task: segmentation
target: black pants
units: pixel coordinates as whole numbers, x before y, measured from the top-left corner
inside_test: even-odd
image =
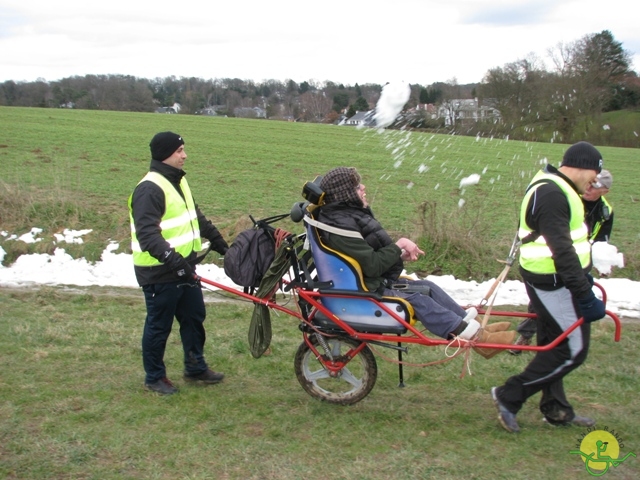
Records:
[[[584,324],[572,332],[566,339],[553,349],[538,352],[521,374],[511,377],[497,391],[498,397],[508,410],[515,414],[520,410],[528,398],[541,391],[540,410],[550,423],[562,423],[571,421],[575,414],[565,395],[562,379],[586,360],[590,339],[590,324]],[[539,290],[528,284],[524,284],[534,309],[537,313],[537,344],[541,346],[549,344],[580,317],[576,310],[571,294],[566,288],[550,291]]]
[[[204,358],[204,347],[206,336],[203,324],[206,316],[206,311],[202,292],[200,286],[179,282],[170,283],[147,285],[143,287],[147,310],[147,314],[142,337],[142,350],[143,364],[146,375],[145,383],[153,383],[166,376],[166,368],[163,360],[167,341],[171,332],[174,316],[180,325],[180,333],[184,354],[185,374],[197,374],[206,371],[208,367]]]
[[[516,330],[523,338],[528,339],[532,339],[535,334],[537,329],[536,324],[536,318],[525,318],[516,328]],[[536,313],[530,301],[527,308],[528,313]]]

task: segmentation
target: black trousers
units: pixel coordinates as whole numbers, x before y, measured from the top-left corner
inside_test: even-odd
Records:
[[[562,379],[586,360],[590,339],[590,324],[584,324],[572,332],[566,339],[553,349],[537,353],[521,374],[509,378],[497,391],[498,398],[508,410],[515,414],[520,410],[527,399],[538,392],[542,392],[540,410],[550,423],[561,423],[570,422],[575,416],[573,409],[566,397]],[[541,346],[549,344],[576,321],[580,316],[569,291],[565,287],[552,291],[544,291],[525,283],[528,294],[533,307],[537,313],[537,344]]]
[[[180,335],[184,353],[184,366],[186,374],[198,374],[206,371],[208,367],[204,357],[204,348],[206,336],[203,324],[206,316],[206,311],[202,292],[200,286],[181,282],[172,282],[160,284],[147,285],[143,287],[147,310],[147,314],[142,337],[142,352],[143,364],[146,374],[145,383],[153,383],[166,376],[166,368],[163,360],[167,341],[171,332],[174,316],[178,321],[180,329]]]

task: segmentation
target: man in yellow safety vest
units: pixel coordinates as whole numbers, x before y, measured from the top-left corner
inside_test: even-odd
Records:
[[[552,350],[538,351],[522,373],[511,377],[501,386],[491,388],[492,397],[498,411],[499,422],[509,432],[519,432],[516,415],[529,397],[541,391],[540,409],[546,421],[553,425],[576,425],[588,427],[595,425],[594,420],[576,415],[564,392],[563,378],[583,363],[588,353],[590,334],[590,323],[605,317],[604,303],[594,295],[589,272],[592,266],[588,230],[584,222],[584,209],[581,196],[602,170],[602,157],[599,151],[588,142],[580,142],[568,148],[559,169],[549,165],[535,176],[527,189],[521,206],[519,236],[521,242],[519,262],[520,269],[531,304],[537,315],[537,341],[540,346],[549,344],[582,317],[585,322]]]
[[[204,357],[205,331],[203,324],[207,314],[201,289],[196,280],[194,263],[198,252],[202,248],[201,237],[209,239],[212,249],[223,255],[229,247],[216,227],[204,216],[195,203],[185,176],[183,168],[187,156],[184,149],[184,139],[174,132],[160,132],[152,138],[150,145],[152,159],[149,172],[138,184],[129,199],[133,262],[137,280],[144,293],[147,311],[142,340],[142,354],[145,373],[145,386],[150,390],[167,396],[179,391],[167,377],[164,356],[167,340],[171,331],[174,317],[178,320],[184,355],[184,381],[213,384],[221,382],[225,375],[209,369]]]

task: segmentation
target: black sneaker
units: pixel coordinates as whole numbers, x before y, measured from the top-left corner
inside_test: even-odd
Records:
[[[192,375],[185,373],[184,376],[185,381],[190,382],[201,382],[207,384],[216,384],[221,382],[224,378],[224,374],[216,372],[208,368],[207,370],[199,374]]]
[[[532,342],[532,338],[527,338],[520,335],[514,344],[515,345],[522,345],[527,346],[531,344]],[[515,356],[522,354],[522,350],[516,349],[509,349],[508,353]]]
[[[497,387],[492,387],[491,392],[492,397],[499,414],[498,419],[503,428],[509,432],[514,433],[518,433],[520,429],[516,421],[516,415],[507,410],[507,409],[499,400],[497,394]]]
[[[593,419],[588,417],[584,417],[576,415],[571,421],[570,423],[577,426],[584,427],[592,427],[596,425],[596,421]]]
[[[176,388],[168,378],[165,377],[153,383],[145,383],[146,388],[150,390],[158,393],[162,395],[170,395],[178,392],[178,388]]]
[[[572,425],[582,427],[592,427],[596,425],[596,421],[592,418],[575,415],[571,421],[566,422],[562,422],[554,421],[544,416],[542,420],[551,425],[556,426],[570,426]]]

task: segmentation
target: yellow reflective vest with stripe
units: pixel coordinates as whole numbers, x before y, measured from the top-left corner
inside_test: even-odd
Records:
[[[609,202],[608,202],[604,196],[600,196],[606,210],[606,219],[604,216],[600,216],[593,226],[593,228],[589,238],[592,242],[597,238],[599,232],[604,222],[606,222],[610,218],[613,208]]]
[[[173,185],[162,175],[156,172],[149,172],[139,183],[150,181],[156,184],[163,190],[165,197],[165,211],[160,221],[161,234],[171,247],[186,258],[193,252],[201,250],[201,241],[196,209],[188,183],[184,177],[180,180],[180,187],[184,195],[184,199]],[[137,237],[132,212],[132,194],[129,198],[129,209],[132,239],[131,244],[134,265],[148,267],[160,265],[160,261],[141,249]]]
[[[534,232],[526,224],[526,214],[531,198],[536,190],[543,184],[550,182],[556,183],[566,196],[569,204],[570,216],[569,229],[574,248],[578,256],[582,268],[588,268],[591,260],[591,246],[588,239],[588,230],[584,220],[584,207],[580,196],[564,179],[558,176],[540,171],[531,181],[522,203],[520,217],[519,239],[523,242],[520,248],[519,262],[521,267],[533,273],[540,274],[553,274],[557,273],[551,250],[544,236],[540,235],[526,238]]]

